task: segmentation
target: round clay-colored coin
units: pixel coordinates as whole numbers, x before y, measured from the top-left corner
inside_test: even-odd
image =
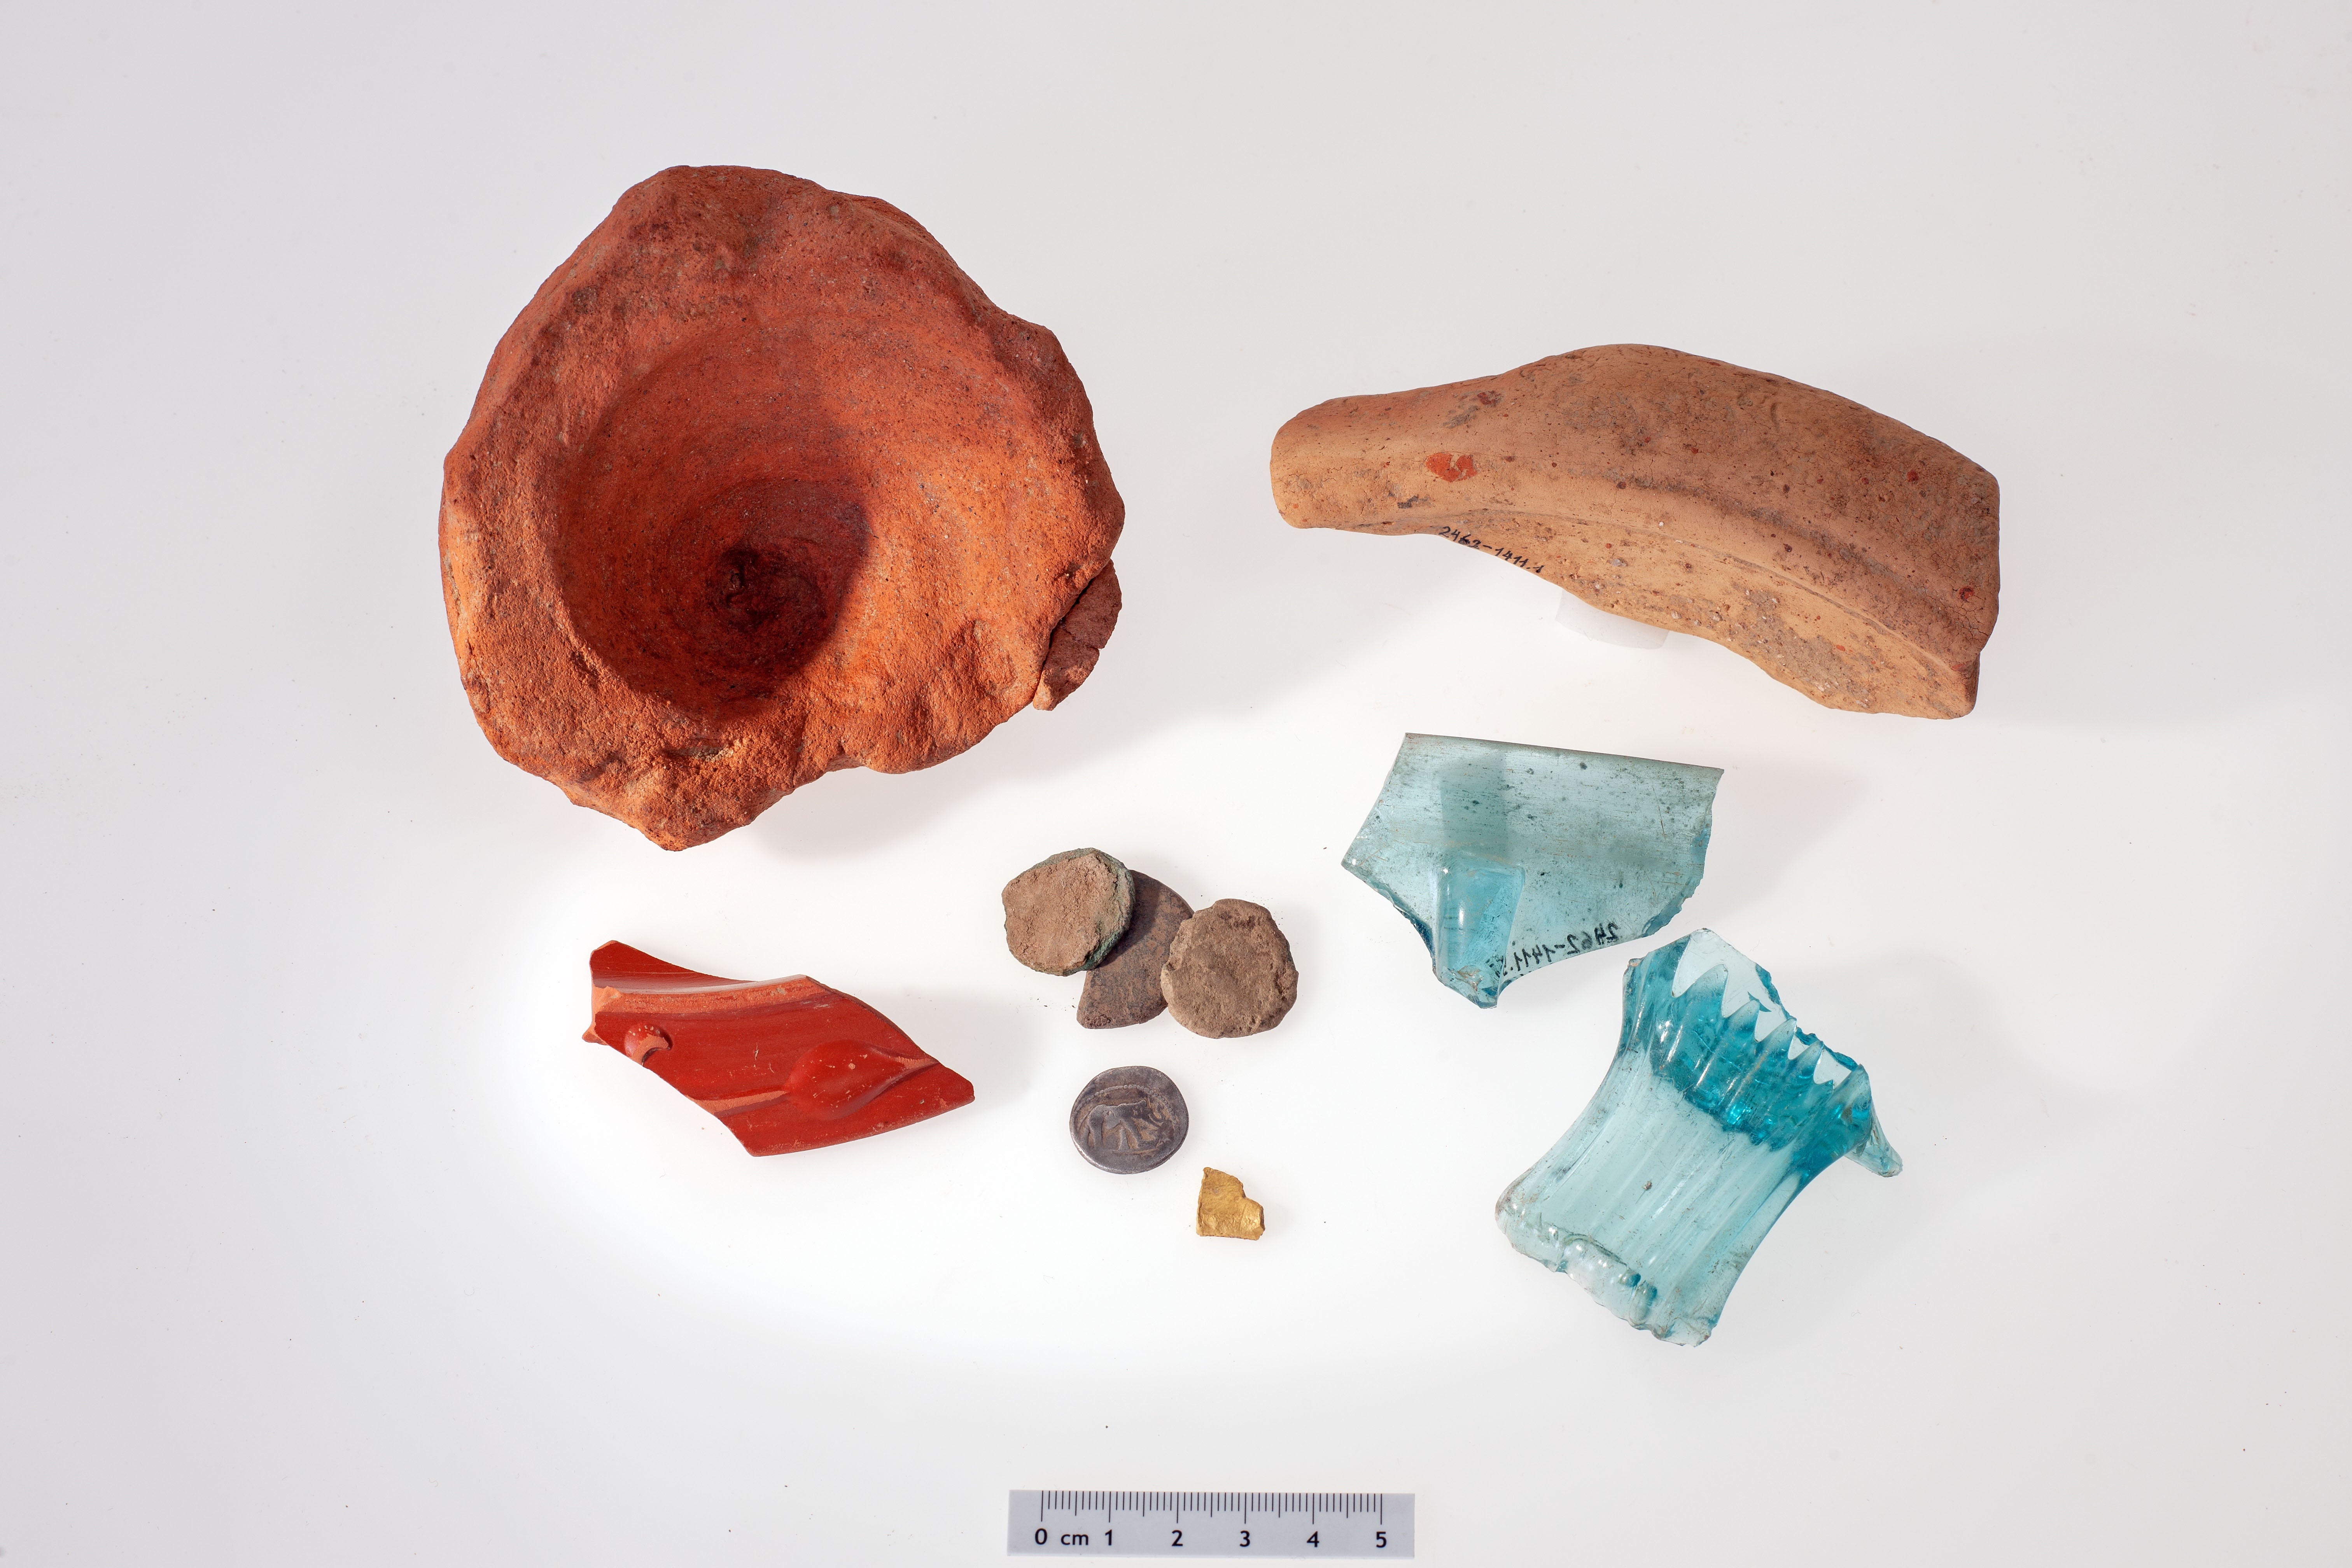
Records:
[[[1025,965],[1046,973],[1064,975],[1091,968],[1102,961],[1127,929],[1134,905],[1133,879],[1124,864],[1097,849],[1086,848],[1057,854],[1022,873],[1006,885],[1003,892],[1007,944],[1013,956]]]
[[[1160,984],[1171,1016],[1195,1034],[1220,1038],[1244,1037],[1273,1028],[1296,1002],[1297,975],[1288,943],[1268,911],[1257,904],[1237,900],[1222,900],[1197,913],[1178,930]]]

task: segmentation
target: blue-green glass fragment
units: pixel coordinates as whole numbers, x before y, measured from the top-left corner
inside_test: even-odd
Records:
[[[1782,1212],[1813,1177],[1842,1156],[1888,1177],[1903,1168],[1876,1120],[1866,1071],[1794,1025],[1768,973],[1709,931],[1701,931],[1628,965],[1621,1045],[1599,1092],[1559,1143],[1496,1201],[1496,1221],[1518,1250],[1572,1279],[1627,1322],[1671,1342],[1696,1345],[1708,1337],[1742,1268]]]
[[[1474,739],[1407,734],[1375,805],[1343,859],[1345,868],[1384,895],[1413,925],[1429,946],[1437,979],[1480,1006],[1493,1006],[1509,983],[1561,958],[1654,933],[1672,919],[1701,880],[1711,826],[1712,804],[1721,769]]]

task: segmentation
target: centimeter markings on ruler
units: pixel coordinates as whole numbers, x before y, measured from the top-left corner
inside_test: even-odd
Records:
[[[1406,1493],[1095,1491],[1013,1490],[1010,1493],[1008,1553],[1033,1555],[1412,1558],[1413,1554],[1414,1494]]]

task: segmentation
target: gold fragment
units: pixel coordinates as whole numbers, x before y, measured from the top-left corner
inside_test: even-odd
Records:
[[[1255,1240],[1264,1235],[1264,1213],[1262,1205],[1247,1197],[1243,1183],[1236,1177],[1213,1168],[1204,1168],[1197,1210],[1196,1229],[1199,1236]]]

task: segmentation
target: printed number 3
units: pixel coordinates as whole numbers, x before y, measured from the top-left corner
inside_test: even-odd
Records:
[[[1248,1548],[1252,1545],[1250,1531],[1244,1530],[1241,1532],[1240,1547]]]

